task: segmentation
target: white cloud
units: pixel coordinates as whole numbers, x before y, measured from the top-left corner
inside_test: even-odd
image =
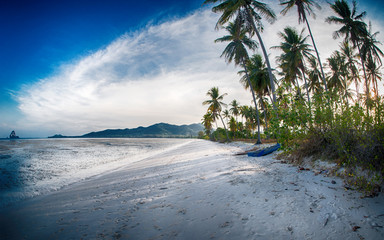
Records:
[[[224,99],[228,103],[235,98],[242,104],[250,104],[251,95],[241,87],[237,73],[238,69],[231,65],[227,65],[220,56],[226,44],[215,44],[213,40],[224,35],[224,31],[217,32],[213,29],[219,16],[206,9],[194,13],[182,19],[177,19],[122,36],[104,48],[63,67],[59,73],[26,87],[17,96],[19,107],[25,117],[17,123],[25,129],[37,129],[35,136],[44,129],[44,134],[62,133],[67,135],[84,133],[107,128],[128,128],[149,125],[158,122],[167,122],[177,124],[200,122],[205,109],[201,104],[206,98],[205,94],[212,86],[218,86],[221,92],[230,94]],[[310,20],[323,61],[338,47],[338,43],[333,40],[331,34],[336,27],[325,23],[323,19],[331,13],[324,9],[316,20]],[[292,11],[289,15],[282,17],[273,25],[266,24],[263,38],[267,48],[280,44],[276,33],[289,24],[301,29],[304,25],[297,26],[296,12]],[[271,51],[271,63],[275,60],[276,52]],[[277,15],[281,8],[275,6]]]
[[[205,93],[213,86],[218,86],[222,92],[229,92],[228,102],[233,98],[238,97],[245,103],[250,102],[250,96],[236,96],[231,93],[238,93],[233,88],[239,88],[244,93],[238,81],[237,71],[233,66],[229,66],[219,57],[225,45],[221,44],[214,44],[214,39],[220,37],[222,33],[214,31],[214,26],[217,16],[209,11],[199,11],[185,18],[163,23],[129,35],[127,34],[117,39],[105,48],[85,57],[74,63],[64,66],[59,74],[42,80],[34,85],[28,86],[18,95],[19,108],[24,114],[26,119],[22,120],[24,128],[29,128],[42,126],[51,133],[59,132],[65,134],[79,134],[106,128],[116,128],[135,127],[141,125],[148,125],[158,122],[166,122],[180,124],[199,122],[205,109],[201,104],[206,97]]]

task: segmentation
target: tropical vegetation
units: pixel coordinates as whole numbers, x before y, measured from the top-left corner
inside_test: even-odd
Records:
[[[285,14],[293,8],[297,8],[299,23],[306,23],[306,28],[287,26],[278,33],[281,43],[273,48],[279,51],[280,55],[276,57],[276,69],[271,69],[270,58],[260,36],[264,28],[261,21],[263,18],[272,23],[277,17],[267,4],[252,0],[205,0],[205,4],[211,3],[218,4],[211,9],[220,15],[216,28],[224,28],[228,34],[214,41],[228,43],[222,54],[226,61],[241,66],[239,79],[241,86],[251,92],[253,103],[249,105],[242,105],[235,99],[229,105],[229,109],[225,109],[224,98],[225,94],[219,96],[218,87],[211,88],[207,94],[211,98],[202,104],[208,105],[207,111],[202,120],[205,127],[205,138],[224,142],[236,139],[247,138],[259,143],[268,139],[273,139],[281,144],[284,151],[292,160],[300,163],[303,158],[314,156],[334,161],[343,169],[351,184],[362,187],[369,192],[384,180],[384,96],[379,90],[383,85],[382,78],[382,59],[384,55],[380,47],[381,43],[377,39],[378,32],[373,31],[371,24],[364,21],[367,12],[358,12],[357,1],[336,0],[328,4],[334,15],[326,17],[326,22],[339,27],[333,34],[334,41],[340,41],[338,50],[334,51],[328,58],[320,59],[307,16],[315,15],[313,9],[321,9],[319,4],[314,0],[280,0],[281,14]],[[221,125],[214,130],[214,121],[221,119]],[[365,177],[357,176],[359,171],[369,172]],[[256,52],[257,47],[261,48],[262,56]],[[219,100],[214,106],[214,97]],[[213,97],[213,88],[217,92]]]

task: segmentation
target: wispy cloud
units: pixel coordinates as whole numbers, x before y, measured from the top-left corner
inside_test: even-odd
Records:
[[[59,74],[47,78],[25,88],[18,96],[19,107],[26,117],[24,123],[33,126],[42,126],[53,131],[58,131],[68,134],[77,134],[92,130],[96,130],[104,128],[115,128],[134,127],[140,125],[147,125],[161,121],[179,124],[186,123],[199,122],[204,111],[201,104],[205,97],[206,91],[213,86],[219,86],[224,91],[231,92],[234,85],[239,88],[237,72],[233,66],[228,66],[219,57],[224,45],[213,44],[213,40],[221,35],[213,29],[217,16],[207,11],[199,11],[189,16],[155,26],[150,26],[144,30],[122,36],[103,49],[82,58],[76,62],[63,67]],[[247,97],[241,99],[247,101]]]
[[[232,65],[227,65],[220,55],[226,44],[215,44],[213,40],[227,33],[223,31],[218,32],[213,29],[219,16],[206,9],[196,12],[186,17],[151,26],[136,32],[123,35],[104,48],[63,66],[58,73],[26,87],[16,96],[19,103],[19,108],[24,115],[19,124],[24,128],[45,129],[47,134],[59,133],[68,134],[78,134],[106,128],[122,128],[164,122],[179,124],[199,122],[205,110],[201,104],[208,89],[217,85],[223,93],[227,92],[226,102],[236,99],[243,104],[251,104],[251,95],[242,88],[239,82],[238,70]],[[328,9],[323,11],[316,20],[310,20],[323,60],[338,47],[338,42],[332,40],[331,33],[337,28],[324,23],[324,18],[330,14]],[[294,12],[271,25],[266,25],[263,37],[267,48],[280,44],[276,33],[288,25],[302,29],[304,25],[298,26],[296,12]],[[271,51],[271,59],[274,63],[277,52]],[[280,7],[274,6],[279,13]]]

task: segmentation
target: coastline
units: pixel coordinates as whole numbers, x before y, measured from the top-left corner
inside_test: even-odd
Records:
[[[234,156],[235,153],[250,149],[253,145],[242,143],[220,144],[202,140],[194,140],[185,145],[131,164],[109,173],[102,174],[71,185],[52,193],[23,201],[5,209],[0,209],[1,239],[202,239],[380,239],[384,238],[384,197],[368,198],[360,198],[361,194],[355,191],[345,190],[341,179],[325,176],[309,171],[300,171],[296,167],[275,159],[276,153],[260,158],[252,158],[245,156]]]

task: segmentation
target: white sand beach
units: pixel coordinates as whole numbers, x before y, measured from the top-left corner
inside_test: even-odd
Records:
[[[253,147],[242,143],[220,144],[202,140],[194,140],[179,147],[128,165],[110,172],[103,174],[72,184],[54,192],[22,201],[0,210],[1,239],[243,239],[384,239],[384,194],[374,198],[361,198],[362,194],[352,190],[346,190],[341,179],[328,177],[309,171],[301,171],[296,167],[275,159],[276,153],[260,158],[252,158],[245,156],[234,156],[234,153]]]

